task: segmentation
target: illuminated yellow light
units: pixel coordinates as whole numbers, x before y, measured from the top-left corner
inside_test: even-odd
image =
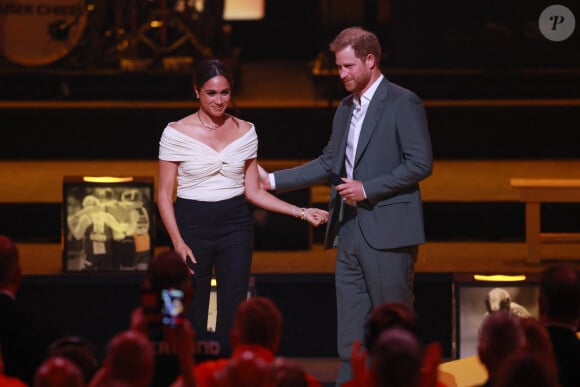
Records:
[[[132,177],[122,177],[94,176],[84,176],[82,180],[86,182],[97,183],[117,183],[130,182],[134,180],[134,178]]]
[[[213,287],[217,286],[217,280],[214,278],[212,278],[211,281],[211,286]]]
[[[265,15],[265,0],[226,0],[224,4],[223,20],[256,20],[263,19]]]
[[[486,275],[476,274],[473,276],[475,280],[479,281],[502,282],[506,282],[523,281],[527,280],[525,275]]]
[[[153,28],[158,28],[162,27],[163,23],[162,21],[156,20],[152,20],[150,23],[150,27]]]

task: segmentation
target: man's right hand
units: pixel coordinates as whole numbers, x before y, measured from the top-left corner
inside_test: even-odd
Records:
[[[263,189],[267,190],[271,190],[272,188],[270,183],[269,174],[259,163],[257,165],[260,183],[260,187]]]

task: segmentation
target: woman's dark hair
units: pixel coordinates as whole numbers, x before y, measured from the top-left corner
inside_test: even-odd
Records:
[[[226,78],[232,91],[234,87],[234,78],[224,64],[219,59],[206,59],[197,63],[193,75],[193,86],[199,89],[210,79],[220,75]],[[237,111],[233,97],[233,92],[230,98],[231,106]],[[198,99],[197,98],[194,93],[194,99]]]
[[[214,59],[209,60],[204,60],[197,63],[193,76],[193,85],[200,88],[210,79],[214,77],[219,75],[223,76],[227,79],[230,84],[230,88],[234,86],[234,80],[230,73],[225,66],[220,60]]]

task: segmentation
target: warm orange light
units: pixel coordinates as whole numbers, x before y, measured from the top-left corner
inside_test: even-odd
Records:
[[[117,177],[97,176],[84,176],[82,180],[86,182],[97,183],[119,183],[130,182],[134,180],[134,178],[132,177]]]
[[[226,0],[224,6],[223,20],[254,20],[263,19],[265,13],[264,0]]]
[[[523,275],[486,275],[476,274],[472,277],[477,281],[502,282],[508,282],[525,281],[527,276]]]

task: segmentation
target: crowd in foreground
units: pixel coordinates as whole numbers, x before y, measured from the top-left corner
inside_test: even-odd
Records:
[[[129,312],[131,325],[110,339],[103,360],[89,341],[79,337],[58,337],[58,331],[47,332],[38,320],[31,320],[31,313],[24,313],[25,305],[19,305],[17,295],[22,276],[17,248],[10,238],[0,235],[0,361],[0,386],[118,387],[258,386],[321,386],[320,382],[300,365],[291,359],[278,355],[283,325],[283,314],[272,300],[259,296],[250,297],[239,305],[230,336],[231,352],[227,356],[199,361],[195,358],[196,336],[187,318],[180,319],[178,324],[166,325],[145,304]],[[576,334],[580,320],[580,285],[578,271],[569,264],[552,264],[544,270],[540,281],[539,318],[523,318],[504,311],[491,314],[484,320],[479,334],[478,356],[490,376],[483,386],[498,387],[516,386],[561,387],[580,386],[580,342]],[[441,348],[438,342],[424,343],[413,309],[403,303],[385,303],[372,310],[366,322],[364,342],[355,343],[352,353],[353,379],[341,386],[377,386],[424,387],[445,386],[438,378],[438,366],[441,360]],[[168,288],[181,290],[185,306],[194,293],[188,269],[179,255],[170,250],[156,256],[149,265],[142,287],[154,293]]]

